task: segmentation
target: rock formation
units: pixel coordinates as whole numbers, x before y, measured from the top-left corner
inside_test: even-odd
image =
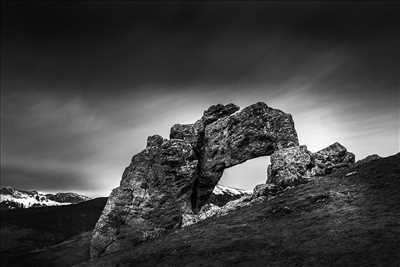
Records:
[[[193,206],[198,209],[206,202],[213,189],[221,177],[224,169],[244,162],[247,160],[261,156],[271,155],[274,151],[285,148],[298,145],[298,138],[291,115],[275,109],[270,108],[264,103],[256,103],[235,114],[218,120],[210,124],[205,127],[203,142],[200,161],[200,172],[196,194],[197,196],[196,201]]]
[[[310,171],[312,164],[312,160],[311,153],[308,151],[306,146],[296,146],[292,147],[283,149],[277,151],[271,155],[270,160],[271,163],[268,168],[268,182],[283,187],[300,183],[304,182],[307,177],[310,177]]]
[[[336,169],[351,166],[355,161],[355,157],[353,153],[347,151],[344,146],[337,142],[315,153],[308,151],[306,146],[296,146],[279,150],[278,150],[272,154],[270,159],[271,163],[268,167],[268,178],[267,183],[271,183],[283,187],[290,185],[293,185],[305,182],[315,176],[321,176],[329,173]]]
[[[348,167],[355,163],[355,155],[347,150],[344,146],[337,142],[317,152],[312,154],[314,165],[311,171],[313,176],[320,175],[330,174],[333,170],[338,169],[344,167]]]
[[[187,226],[201,221],[214,216],[221,216],[239,208],[252,205],[265,199],[269,200],[276,197],[297,184],[304,183],[317,176],[328,174],[334,170],[340,168],[354,166],[354,155],[346,150],[343,146],[338,143],[334,144],[315,153],[308,151],[306,146],[295,146],[281,149],[274,152],[271,156],[271,164],[268,169],[269,173],[269,180],[264,184],[260,184],[255,187],[251,196],[245,195],[237,199],[229,201],[223,206],[219,206],[209,203],[203,205],[197,214],[184,214],[183,226]],[[356,174],[356,170],[345,175],[347,177]],[[376,156],[371,156],[369,160],[375,160]]]
[[[208,200],[214,188],[223,174],[224,169],[256,157],[270,155],[275,151],[299,145],[297,135],[291,115],[269,107],[264,103],[259,102],[245,108],[238,112],[239,107],[233,104],[212,106],[204,112],[202,118],[193,124],[176,124],[171,129],[169,141],[159,136],[152,136],[148,138],[146,149],[134,156],[130,164],[125,170],[119,187],[113,190],[94,230],[91,242],[91,256],[95,257],[118,250],[122,247],[134,245],[167,230],[176,228],[181,226],[184,214],[192,214],[198,212]]]
[[[298,138],[291,115],[269,107],[260,101],[239,111],[239,107],[233,104],[212,106],[204,112],[202,117],[193,124],[175,124],[170,130],[170,141],[157,135],[148,137],[146,148],[132,158],[130,165],[124,171],[120,186],[113,190],[93,232],[91,243],[91,257],[107,254],[157,236],[163,232],[193,223],[212,214],[222,214],[226,211],[249,203],[259,196],[274,194],[285,187],[305,182],[314,176],[323,175],[335,169],[354,163],[354,155],[337,143],[315,153],[309,152],[305,146],[299,146]],[[242,163],[250,159],[271,154],[271,164],[268,171],[268,184],[256,187],[253,195],[241,200],[234,200],[229,207],[220,209],[216,206],[208,204],[212,193],[226,168]]]
[[[197,160],[191,145],[185,141],[176,139],[166,140],[159,136],[150,136],[148,140],[146,149],[133,157],[131,163],[125,170],[119,187],[113,190],[94,230],[91,243],[91,256],[95,257],[101,254],[118,250],[122,246],[128,246],[156,236],[161,232],[181,226],[182,212],[189,212],[191,208],[191,202],[192,186],[196,178],[197,166]]]

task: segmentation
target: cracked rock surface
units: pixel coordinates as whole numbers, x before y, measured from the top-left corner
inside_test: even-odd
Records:
[[[347,150],[344,146],[337,142],[317,152],[312,154],[313,159],[314,163],[313,162],[314,166],[311,171],[313,176],[320,175],[325,175],[331,173],[333,170],[338,169],[345,167],[349,167],[355,163],[355,155]]]
[[[233,104],[212,106],[204,112],[202,117],[193,124],[176,124],[171,129],[169,141],[157,135],[148,138],[146,149],[134,156],[130,165],[126,168],[119,187],[113,190],[94,230],[91,242],[91,258],[116,251],[127,246],[131,247],[145,240],[156,237],[161,233],[181,226],[183,214],[195,214],[207,203],[214,188],[223,174],[224,169],[241,163],[247,160],[261,156],[271,155],[274,151],[300,145],[291,115],[267,106],[265,103],[260,102],[249,106],[240,111],[238,106]]]
[[[337,142],[315,153],[308,151],[306,146],[297,146],[281,149],[276,151],[272,154],[270,159],[271,163],[268,167],[268,178],[267,183],[271,183],[283,187],[299,184],[306,182],[311,178],[317,176],[322,176],[331,173],[333,170],[352,166],[355,161],[355,157],[353,153],[347,151],[345,147]]]
[[[181,140],[163,140],[158,136],[153,136],[148,138],[148,145],[146,149],[132,158],[132,162],[125,170],[119,187],[113,190],[94,230],[91,242],[91,256],[95,257],[104,253],[109,253],[156,236],[161,232],[181,226],[182,212],[190,208],[191,186],[196,176],[197,161],[191,145]]]

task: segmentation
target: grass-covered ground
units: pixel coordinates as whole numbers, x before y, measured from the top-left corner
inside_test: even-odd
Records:
[[[81,266],[400,266],[400,154],[390,157],[381,159],[348,169],[341,170],[303,185],[290,189],[273,199],[236,210],[225,216],[213,217],[194,225],[166,234],[160,238],[93,261],[88,261],[89,234],[83,234],[60,244],[29,254],[14,263],[23,266],[66,266],[80,263]],[[354,171],[355,175],[345,176]]]
[[[0,211],[0,221],[1,225],[0,232],[0,250],[1,266],[14,265],[20,265],[21,261],[26,259],[27,252],[36,249],[50,246],[92,229],[97,221],[108,198],[98,198],[81,203],[64,206],[57,206],[25,209],[5,210]]]

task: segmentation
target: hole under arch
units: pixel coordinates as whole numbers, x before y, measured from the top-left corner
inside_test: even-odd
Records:
[[[263,156],[248,160],[245,162],[231,167],[224,170],[223,174],[218,184],[225,186],[241,189],[252,191],[256,185],[266,183],[267,177],[267,167],[270,162],[270,156]]]

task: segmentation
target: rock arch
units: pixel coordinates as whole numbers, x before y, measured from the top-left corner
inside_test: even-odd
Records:
[[[192,125],[174,125],[171,130],[170,139],[181,139],[191,143],[195,140],[194,150],[198,157],[198,174],[195,181],[192,202],[192,207],[195,212],[206,203],[213,189],[221,177],[225,168],[231,167],[253,158],[270,155],[276,150],[290,147],[298,145],[298,139],[293,120],[290,114],[287,114],[279,110],[268,107],[265,103],[260,102],[245,108],[241,111],[234,114],[240,108],[233,104],[212,106],[206,111],[201,119]]]
[[[297,135],[291,115],[267,106],[265,103],[260,102],[249,106],[240,111],[238,106],[233,104],[223,105],[215,105],[206,110],[201,118],[193,124],[176,124],[171,129],[169,141],[157,135],[148,137],[146,149],[134,156],[130,164],[125,170],[119,187],[113,190],[94,230],[91,242],[91,256],[95,257],[118,250],[122,247],[131,246],[147,239],[152,238],[167,230],[181,226],[183,214],[196,212],[206,203],[223,173],[224,169],[236,165],[253,158],[271,155],[275,151],[287,149],[299,145]]]

